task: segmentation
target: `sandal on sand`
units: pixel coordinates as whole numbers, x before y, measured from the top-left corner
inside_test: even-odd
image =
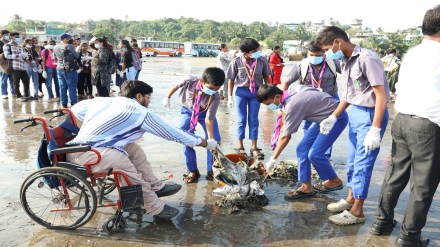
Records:
[[[234,149],[236,152],[236,153],[241,154],[243,154],[247,156],[247,153],[246,153],[244,148],[243,147]]]
[[[358,224],[366,222],[364,216],[363,218],[357,217],[351,214],[349,211],[345,210],[341,213],[336,215],[333,215],[328,218],[330,222],[338,225],[342,225],[342,226]]]
[[[342,199],[341,200],[335,203],[331,203],[327,205],[328,212],[329,211],[333,213],[337,213],[341,212],[345,210],[349,210],[351,209],[353,205],[347,202],[346,200]]]
[[[329,192],[343,189],[343,185],[342,184],[338,186],[334,187],[331,188],[326,186],[321,183],[316,183],[318,184],[314,184],[313,188],[315,192],[320,193],[327,193]]]
[[[302,191],[298,189],[297,190],[293,190],[289,191],[284,195],[284,199],[288,201],[293,200],[294,200],[306,197],[311,197],[315,195],[315,193],[313,192],[307,193]]]
[[[265,154],[261,153],[261,149],[257,148],[253,149],[252,147],[250,150],[251,156],[255,158],[260,160],[261,158],[261,160],[264,159],[264,155]]]
[[[187,183],[194,183],[198,182],[198,180],[200,177],[201,176],[198,170],[197,171],[190,173],[185,177],[183,179],[184,182]]]

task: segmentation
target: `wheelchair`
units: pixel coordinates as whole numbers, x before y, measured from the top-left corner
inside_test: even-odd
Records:
[[[28,216],[37,223],[49,229],[66,230],[75,229],[84,225],[92,218],[98,207],[116,207],[116,213],[101,226],[107,233],[118,232],[123,232],[127,226],[127,220],[123,213],[128,211],[128,217],[136,216],[136,223],[141,223],[144,212],[143,205],[142,189],[140,185],[133,185],[125,173],[111,169],[105,172],[97,173],[92,173],[91,167],[99,163],[101,159],[101,153],[88,145],[68,146],[64,145],[76,136],[79,130],[73,113],[67,108],[60,109],[45,111],[44,114],[55,114],[50,120],[58,117],[65,116],[65,118],[61,123],[54,127],[49,126],[46,120],[41,117],[32,117],[25,119],[14,120],[14,124],[21,123],[31,123],[20,130],[32,127],[42,125],[44,133],[38,151],[37,165],[39,169],[25,179],[20,190],[20,199],[22,207]],[[75,153],[78,152],[93,152],[97,159],[85,164],[79,165],[67,162],[65,157],[67,153]],[[104,196],[116,189],[118,193],[118,200],[104,203]]]

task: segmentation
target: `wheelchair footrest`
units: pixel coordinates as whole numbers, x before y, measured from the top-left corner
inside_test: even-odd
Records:
[[[143,198],[142,189],[141,185],[134,185],[130,186],[120,187],[120,195],[122,207],[123,210],[127,210],[132,209],[143,207],[144,203]]]

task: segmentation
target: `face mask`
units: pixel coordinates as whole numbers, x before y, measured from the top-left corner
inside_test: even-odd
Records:
[[[30,45],[26,45],[26,48],[30,48],[29,49],[33,47]]]
[[[324,59],[324,57],[318,56],[310,56],[309,59],[309,63],[313,65],[317,65],[322,63]]]
[[[19,43],[21,40],[21,38],[15,38],[15,43]]]
[[[95,44],[95,48],[98,49],[100,48],[100,44]]]
[[[327,57],[334,60],[338,60],[342,58],[343,56],[344,58],[344,55],[342,51],[341,51],[339,46],[339,50],[335,53],[334,51],[333,53],[333,46],[332,49],[330,49],[325,53]]]
[[[251,58],[256,59],[260,57],[261,56],[261,52],[260,51],[256,51],[258,52],[255,52],[251,54]]]
[[[39,47],[39,44],[38,43],[34,43],[33,46],[38,47]]]
[[[391,58],[393,58],[395,56],[392,54],[387,55]]]
[[[124,48],[121,49],[124,53],[126,50],[125,46]]]
[[[49,45],[48,48],[50,49],[54,49],[54,46],[56,45]]]
[[[268,105],[268,108],[271,110],[279,110],[277,109],[281,108],[273,103],[272,103]]]
[[[9,35],[8,35],[3,38],[8,41],[10,40],[10,39]]]
[[[206,88],[202,88],[203,93],[204,93],[208,95],[212,95],[216,93],[218,91],[211,90],[213,89]]]

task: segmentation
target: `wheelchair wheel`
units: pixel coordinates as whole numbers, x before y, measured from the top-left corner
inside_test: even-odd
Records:
[[[50,229],[74,229],[83,225],[89,221],[96,211],[97,205],[97,200],[95,192],[88,181],[76,172],[67,168],[55,167],[48,167],[37,171],[26,178],[22,185],[20,192],[21,203],[24,210],[35,222]]]
[[[116,186],[114,178],[110,177],[108,177],[106,183],[106,184],[103,189],[104,189],[104,195],[107,195],[111,193],[111,192],[115,190]]]
[[[127,227],[127,222],[125,218],[121,215],[119,222],[117,222],[117,216],[115,215],[111,217],[103,224],[103,229],[108,233],[120,233],[124,232],[126,227]]]

